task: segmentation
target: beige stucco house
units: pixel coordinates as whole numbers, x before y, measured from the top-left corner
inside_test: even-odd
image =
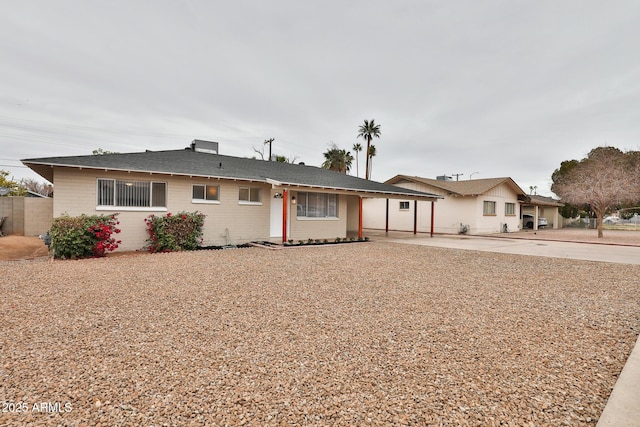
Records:
[[[118,237],[122,242],[119,250],[135,250],[145,247],[147,236],[144,219],[151,214],[160,215],[182,211],[191,212],[199,211],[206,215],[203,236],[203,246],[238,244],[254,241],[284,242],[288,240],[329,239],[351,235],[362,235],[362,202],[364,197],[434,202],[438,195],[366,180],[317,167],[219,155],[217,143],[195,140],[189,147],[179,150],[32,159],[26,159],[22,162],[56,186],[52,212],[55,217],[65,214],[73,216],[118,213],[122,232]]]
[[[433,210],[429,205],[421,201],[368,199],[364,203],[363,223],[365,228],[390,230],[428,232],[432,229],[437,233],[455,234],[463,232],[470,234],[486,234],[518,231],[521,227],[521,204],[529,198],[520,187],[510,178],[497,178],[456,181],[433,179],[413,176],[397,175],[384,183],[411,190],[436,194],[444,198],[437,203],[437,210]]]

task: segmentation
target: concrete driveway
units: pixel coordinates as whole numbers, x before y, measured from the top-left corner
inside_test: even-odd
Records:
[[[384,240],[392,242],[428,246],[458,249],[547,257],[585,260],[629,264],[640,264],[640,246],[567,242],[546,240],[528,240],[519,238],[458,235],[436,235],[432,237],[422,234],[415,235],[409,232],[393,232],[385,233],[384,231],[368,230],[366,234],[373,240]]]

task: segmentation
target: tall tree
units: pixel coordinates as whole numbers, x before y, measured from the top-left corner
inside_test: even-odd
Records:
[[[372,165],[373,157],[377,154],[375,145],[371,145],[369,148],[368,154],[369,164],[369,177],[371,177],[372,169]]]
[[[297,156],[287,157],[283,155],[275,154],[272,156],[275,161],[281,163],[288,163],[293,164],[299,157]]]
[[[352,149],[353,149],[355,153],[356,165],[356,176],[359,177],[359,152],[361,152],[363,148],[361,144],[359,143],[354,143]]]
[[[53,186],[42,182],[32,178],[26,178],[22,179],[20,185],[27,190],[50,198],[53,194]]]
[[[333,145],[324,153],[325,160],[322,165],[322,169],[323,168],[340,172],[345,174],[349,172],[350,170],[353,159],[351,153],[343,149],[338,148],[335,144],[331,144]]]
[[[565,202],[575,205],[588,204],[596,215],[597,223],[598,237],[603,238],[602,219],[609,209],[640,200],[640,156],[638,152],[629,152],[625,153],[614,147],[597,147],[590,152],[587,157],[579,161],[573,160],[562,162],[560,168],[556,169],[552,175],[552,182],[551,190]]]
[[[0,188],[3,188],[9,191],[6,193],[11,196],[21,196],[25,195],[26,191],[20,184],[20,183],[14,180],[13,178],[11,179],[8,178],[9,172],[4,170],[0,170]]]
[[[374,137],[379,138],[381,133],[380,129],[380,125],[376,125],[373,118],[369,121],[365,119],[363,125],[360,125],[359,130],[357,137],[365,139],[367,142],[367,148],[365,152],[367,154],[366,158],[366,162],[365,179],[369,179],[370,175],[369,164],[370,156],[368,155],[370,148],[371,141]]]
[[[111,151],[102,149],[103,148],[97,148],[92,151],[92,154],[95,155],[115,154],[118,154],[118,152]]]

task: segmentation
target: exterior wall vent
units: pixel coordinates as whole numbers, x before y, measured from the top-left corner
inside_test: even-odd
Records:
[[[218,142],[209,141],[194,139],[191,144],[191,149],[196,152],[200,152],[212,154],[219,154],[218,149]]]

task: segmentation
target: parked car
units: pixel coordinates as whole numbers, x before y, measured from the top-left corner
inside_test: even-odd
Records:
[[[604,218],[603,219],[603,223],[606,224],[617,224],[621,222],[621,220],[619,217],[615,216],[608,216]]]
[[[522,219],[523,217],[523,227],[533,229],[534,220],[534,216],[529,214],[523,214]],[[546,218],[542,217],[538,217],[538,228],[543,228],[547,226],[548,222]]]

